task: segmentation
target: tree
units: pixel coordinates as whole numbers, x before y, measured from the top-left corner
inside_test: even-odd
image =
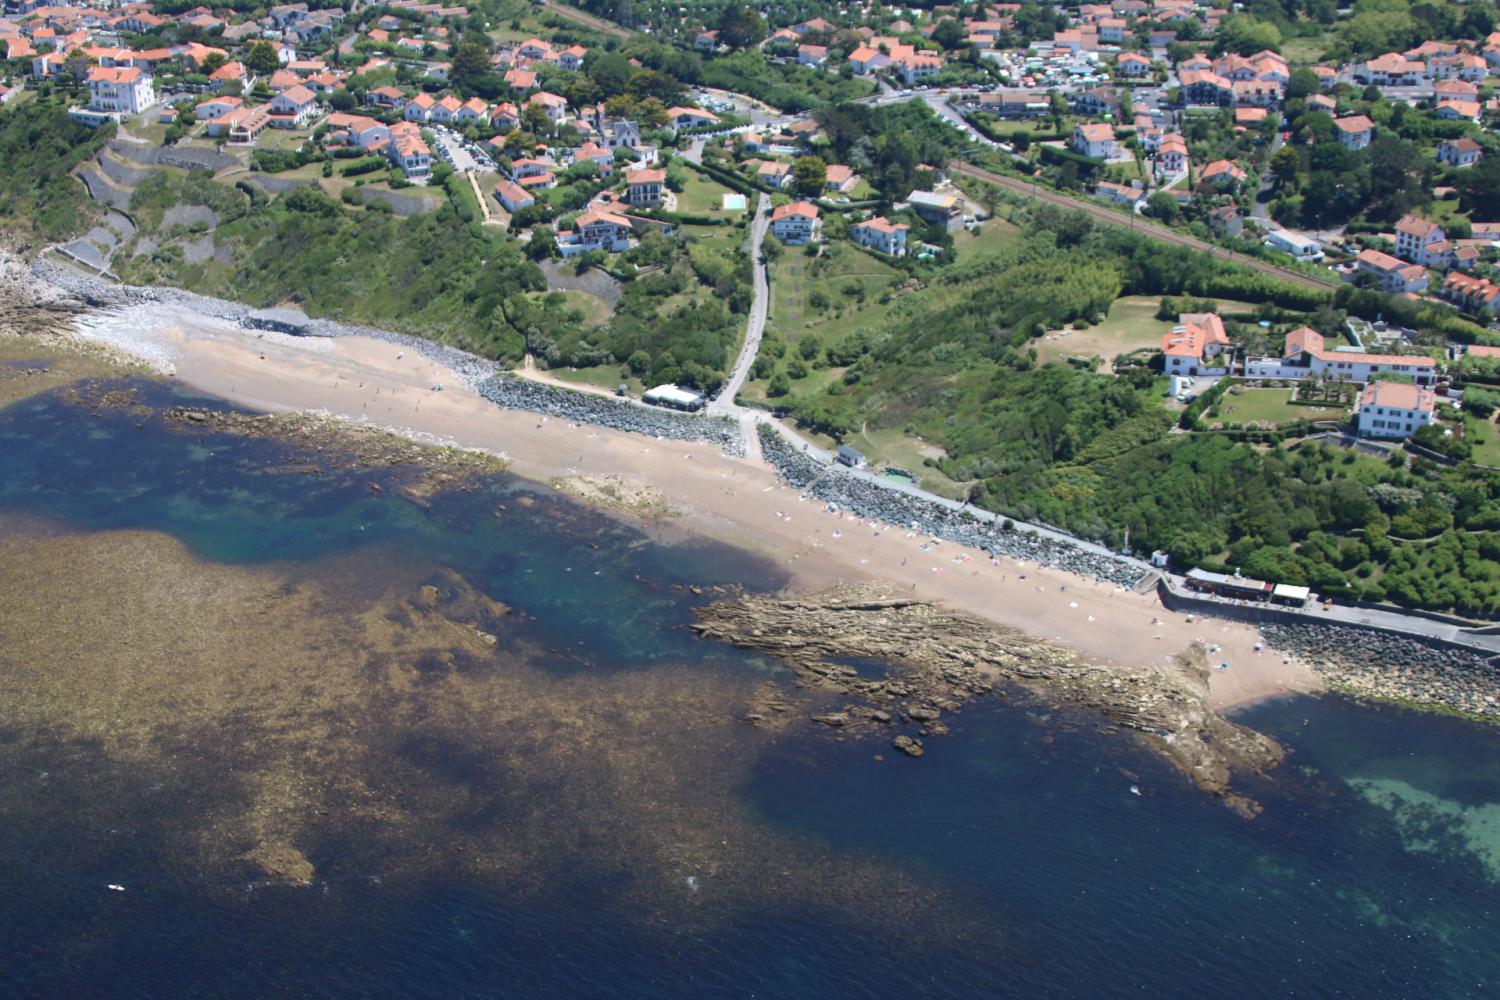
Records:
[[[335,111],[344,112],[349,112],[354,110],[356,106],[356,101],[353,94],[346,89],[338,89],[329,98],[329,104]]]
[[[754,9],[738,5],[731,5],[726,7],[720,19],[718,27],[720,42],[732,48],[747,48],[757,44],[765,38],[767,33],[765,23]]]
[[[1286,99],[1290,100],[1309,96],[1318,93],[1321,88],[1319,77],[1309,68],[1301,67],[1291,72],[1286,89]]]
[[[800,157],[795,160],[792,169],[795,191],[806,196],[816,196],[822,193],[826,184],[827,166],[822,158],[816,155]]]
[[[1486,156],[1473,166],[1460,172],[1455,184],[1459,191],[1461,208],[1475,218],[1486,219],[1500,217],[1500,156]]]
[[[210,75],[227,63],[227,57],[221,52],[214,51],[210,53],[205,57],[200,65],[200,72],[206,75]]]
[[[466,89],[471,87],[476,80],[491,71],[490,56],[484,45],[477,41],[467,39],[460,44],[452,62],[450,74],[455,84]]]
[[[261,40],[256,42],[251,46],[244,59],[244,63],[248,70],[259,76],[270,76],[280,68],[280,62],[275,48],[269,41]]]
[[[1278,52],[1281,41],[1281,32],[1274,23],[1259,20],[1247,14],[1236,14],[1225,17],[1216,35],[1216,51],[1229,52],[1247,56],[1263,50]]]
[[[1272,176],[1279,187],[1287,187],[1295,182],[1301,166],[1301,160],[1298,151],[1290,146],[1283,146],[1272,156],[1269,166]]]
[[[958,21],[952,18],[943,18],[935,27],[931,35],[932,40],[938,44],[946,51],[951,51],[962,47],[966,41],[966,33]]]
[[[1175,220],[1178,213],[1178,203],[1176,199],[1171,193],[1164,191],[1157,191],[1150,196],[1147,203],[1150,213],[1153,217],[1169,223]]]
[[[557,244],[555,234],[549,226],[537,226],[532,231],[532,236],[526,247],[527,256],[534,261],[544,260],[556,254]]]

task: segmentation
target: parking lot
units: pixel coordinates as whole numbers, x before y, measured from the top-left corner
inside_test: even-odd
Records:
[[[460,172],[487,171],[493,172],[496,168],[494,161],[481,149],[475,144],[469,141],[460,133],[439,126],[432,129],[438,158]]]

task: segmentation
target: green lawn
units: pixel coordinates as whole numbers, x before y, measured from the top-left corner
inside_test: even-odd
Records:
[[[603,365],[575,369],[564,367],[560,367],[547,370],[547,374],[560,380],[583,385],[589,385],[614,390],[623,382],[629,386],[631,392],[638,396],[646,389],[640,379],[633,376],[622,379],[620,375],[621,368],[619,364],[612,363]]]
[[[1500,467],[1500,429],[1493,420],[1484,420],[1467,414],[1464,419],[1466,436],[1473,448],[1472,460],[1477,464]]]
[[[962,260],[997,249],[1015,237],[1019,232],[1019,228],[1007,220],[996,217],[984,221],[978,234],[971,234],[965,229],[953,234],[955,250],[958,259]]]
[[[685,172],[686,180],[683,191],[677,193],[677,210],[682,213],[697,215],[709,215],[715,217],[741,217],[743,212],[725,213],[722,208],[722,195],[730,192],[729,188],[706,178],[691,170]]]
[[[1290,403],[1292,389],[1249,388],[1225,394],[1217,408],[1217,420],[1227,424],[1245,424],[1259,422],[1278,424],[1304,419],[1323,420],[1340,419],[1348,412],[1342,408],[1299,405]]]

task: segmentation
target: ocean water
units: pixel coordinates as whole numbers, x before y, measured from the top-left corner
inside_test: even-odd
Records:
[[[440,566],[522,613],[505,634],[525,651],[509,667],[533,679],[507,693],[610,691],[572,754],[558,754],[536,718],[507,742],[393,741],[361,729],[384,793],[440,811],[461,796],[465,807],[394,842],[366,837],[369,827],[318,827],[305,847],[318,872],[310,886],[269,885],[231,867],[184,861],[181,832],[207,830],[238,794],[234,769],[209,746],[160,758],[120,755],[6,709],[7,638],[0,634],[0,996],[783,997],[1485,997],[1500,994],[1500,730],[1333,698],[1287,698],[1245,711],[1239,719],[1280,738],[1292,753],[1277,775],[1243,785],[1265,808],[1255,821],[1240,818],[1131,741],[1019,691],[965,708],[921,761],[813,726],[766,736],[732,720],[746,691],[785,676],[764,659],[694,639],[686,628],[702,589],[729,583],[770,590],[784,582],[773,566],[724,546],[665,544],[640,524],[582,509],[512,476],[416,505],[397,496],[401,471],[296,475],[283,444],[169,427],[147,414],[77,406],[54,394],[0,410],[0,514],[68,533],[164,532],[208,564],[315,580],[353,562],[421,572]],[[724,725],[679,726],[646,709],[684,686]],[[472,864],[449,841],[479,844],[525,843],[521,862]],[[143,403],[171,402],[171,389],[137,383]],[[415,706],[432,714],[451,704],[418,693]],[[443,789],[423,800],[411,774]],[[225,741],[247,722],[224,718]],[[695,864],[720,849],[722,865]]]

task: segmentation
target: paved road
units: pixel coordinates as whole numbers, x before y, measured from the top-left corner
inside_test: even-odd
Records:
[[[1251,213],[1252,217],[1270,225],[1268,212],[1272,197],[1274,179],[1270,166],[1271,160],[1283,145],[1282,133],[1279,129],[1274,135],[1271,145],[1265,157],[1265,168],[1262,173],[1261,182]]]
[[[750,248],[754,279],[754,294],[741,351],[719,396],[709,404],[708,408],[711,413],[736,414],[744,410],[734,400],[747,379],[756,357],[768,317],[770,299],[767,266],[763,259],[762,248],[769,226],[770,197],[762,192],[750,230]]]
[[[1322,291],[1332,291],[1336,286],[1331,281],[1324,281],[1301,272],[1235,253],[1171,229],[1119,214],[1101,205],[1055,193],[1021,179],[999,174],[959,161],[951,161],[948,166],[949,173],[961,173],[994,183],[1017,193],[1085,213],[1095,220],[1122,226],[1132,226],[1135,230],[1160,241],[1189,248],[1201,253],[1216,256],[1301,286]]]

